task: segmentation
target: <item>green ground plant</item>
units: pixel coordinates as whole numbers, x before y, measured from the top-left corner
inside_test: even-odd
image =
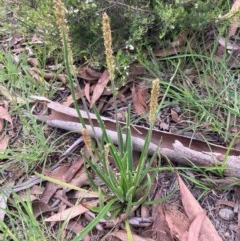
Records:
[[[8,148],[5,152],[0,152],[0,157],[2,160],[6,159],[11,160],[10,162],[2,163],[1,172],[10,165],[15,165],[29,173],[30,170],[38,164],[45,161],[49,153],[53,151],[55,143],[52,142],[50,146],[48,141],[52,138],[50,137],[46,139],[44,127],[42,124],[36,122],[35,118],[33,117],[34,107],[31,103],[30,95],[44,95],[50,98],[53,96],[56,90],[53,85],[44,81],[40,83],[37,83],[28,72],[28,66],[25,55],[20,56],[18,64],[15,61],[12,54],[7,54],[2,51],[0,53],[0,61],[4,66],[0,71],[0,81],[1,91],[5,91],[12,99],[11,103],[10,114],[17,117],[14,124],[18,127],[13,131],[18,133],[15,140],[11,145],[12,148]]]
[[[81,240],[96,224],[97,220],[103,217],[110,219],[118,217],[121,213],[125,213],[126,217],[121,221],[125,221],[133,210],[146,201],[151,190],[152,179],[155,175],[150,176],[152,163],[158,152],[157,148],[154,155],[148,160],[148,150],[151,140],[151,136],[158,106],[157,102],[159,94],[159,81],[157,78],[153,83],[150,105],[149,119],[151,126],[147,136],[136,168],[134,168],[133,147],[131,131],[130,114],[130,107],[128,111],[126,126],[122,127],[117,121],[116,125],[118,138],[118,147],[116,147],[107,132],[107,130],[96,108],[94,110],[100,127],[102,131],[102,138],[95,136],[97,141],[94,148],[87,130],[83,129],[82,133],[84,141],[90,155],[90,158],[82,151],[85,162],[85,170],[88,174],[89,180],[93,187],[99,191],[99,198],[100,204],[98,208],[89,207],[99,215],[82,231],[75,237],[74,241]],[[64,57],[68,75],[68,79],[71,87],[72,95],[75,96],[74,83],[73,73],[70,41],[67,28],[66,21],[64,21],[64,14],[61,10],[65,7],[61,2],[56,0],[55,5],[58,26],[63,40]],[[108,16],[105,14],[103,17],[103,31],[106,60],[111,81],[113,94],[115,93],[115,66],[111,48],[112,44],[111,30],[109,24]],[[101,180],[104,184],[103,188],[98,187],[91,175],[91,172]],[[85,125],[82,118],[75,99],[74,104],[78,111],[80,122]],[[114,162],[112,166],[110,163],[110,159]],[[85,101],[82,97],[83,103]]]
[[[69,47],[66,32],[62,32],[65,58],[58,58],[64,60],[73,95],[75,94],[74,86],[75,82],[72,66],[73,62],[68,56],[75,55],[80,56],[80,62],[87,61],[94,67],[100,69],[105,65],[104,46],[102,38],[101,19],[103,10],[107,10],[111,18],[111,23],[113,31],[113,50],[115,57],[115,72],[116,78],[112,80],[114,85],[118,86],[118,80],[126,75],[126,67],[135,61],[139,62],[155,77],[161,79],[161,88],[166,97],[166,101],[162,102],[159,110],[169,107],[181,106],[182,117],[193,122],[187,128],[195,131],[201,129],[202,125],[208,123],[211,131],[220,135],[225,143],[232,138],[228,128],[239,118],[239,87],[236,78],[236,70],[228,68],[226,60],[217,61],[213,58],[216,49],[216,45],[211,48],[210,54],[201,50],[197,53],[193,50],[170,57],[158,58],[151,56],[150,60],[142,50],[146,47],[151,48],[151,44],[165,46],[167,38],[171,40],[190,22],[193,30],[199,29],[214,23],[217,15],[223,14],[230,9],[230,1],[218,1],[214,3],[209,1],[171,1],[163,4],[163,1],[123,1],[112,6],[113,1],[91,1],[78,3],[74,1],[66,1],[68,12],[70,31],[72,38],[73,54],[69,53]],[[91,147],[93,155],[89,157],[83,153],[86,163],[85,167],[92,184],[99,192],[100,204],[98,208],[91,209],[99,215],[73,240],[79,240],[94,227],[101,218],[113,218],[122,213],[129,214],[133,209],[142,203],[146,203],[152,180],[156,172],[167,170],[160,167],[154,169],[150,166],[154,157],[149,158],[147,152],[152,130],[152,125],[140,158],[136,168],[133,164],[133,150],[130,127],[130,111],[128,111],[126,126],[117,125],[119,137],[119,147],[115,146],[108,135],[105,127],[96,109],[94,109],[103,132],[103,139],[97,140],[95,145]],[[31,95],[43,95],[50,98],[56,93],[58,87],[54,81],[48,84],[44,82],[39,84],[27,73],[26,59],[24,55],[19,65],[13,62],[11,56],[1,53],[0,61],[5,66],[0,73],[0,83],[4,86],[13,94],[25,99],[27,104],[14,103],[11,110],[14,115],[19,116],[19,121],[23,126],[23,137],[19,146],[13,146],[0,155],[1,160],[7,159],[12,161],[1,166],[1,175],[12,164],[22,168],[29,176],[36,165],[45,162],[49,153],[53,153],[58,143],[46,138],[44,132],[44,125],[37,123],[32,114],[33,108],[29,101]],[[21,217],[23,240],[44,240],[47,233],[47,240],[51,240],[47,227],[40,225],[32,214],[32,207],[18,196],[13,194],[16,202],[11,203],[13,209],[7,209],[8,223],[1,223],[0,231],[6,234],[2,240],[19,240],[17,226],[19,222],[15,217]],[[26,5],[21,5],[18,13],[22,13],[21,21],[32,30],[43,29],[45,35],[51,33],[54,38],[58,35],[55,23],[55,18],[52,14],[52,1],[26,1]],[[220,167],[204,168],[191,167],[190,171],[195,171],[210,179],[209,173],[223,174],[224,164]],[[204,190],[202,195],[209,191],[207,184],[196,179],[188,179]],[[93,173],[99,176],[106,188],[98,189],[93,178]],[[198,70],[193,81],[184,71],[191,68]],[[172,73],[176,71],[173,82],[169,82],[164,73]],[[45,53],[40,53],[43,68],[48,49]],[[54,50],[53,45],[58,45],[59,41],[54,41],[49,48]],[[221,33],[225,31],[225,26],[221,26]],[[211,12],[209,5],[216,7]],[[78,110],[76,99],[74,107]],[[167,167],[168,171],[173,171],[171,167]],[[101,173],[108,173],[107,178]],[[118,29],[120,21],[122,28]],[[26,17],[26,10],[30,17]],[[60,240],[60,233],[56,240]],[[88,21],[90,15],[92,22]],[[212,83],[208,78],[210,74]],[[146,78],[142,80],[153,81]],[[28,228],[30,232],[24,233]],[[106,216],[109,211],[111,216]],[[121,13],[116,16],[116,12]]]
[[[10,208],[6,207],[6,215],[7,217],[5,221],[0,220],[0,237],[2,241],[6,241],[10,239],[14,241],[24,240],[28,241],[35,240],[33,241],[41,240],[46,241],[51,239],[49,230],[47,226],[41,225],[36,218],[33,213],[32,206],[32,202],[30,201],[23,200],[22,197],[17,194],[13,193],[9,205]],[[26,197],[30,198],[30,193]],[[3,194],[3,190],[1,190],[1,195]]]

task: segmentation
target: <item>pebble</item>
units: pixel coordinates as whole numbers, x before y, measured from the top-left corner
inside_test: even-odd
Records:
[[[219,211],[219,215],[223,220],[227,221],[231,221],[234,217],[234,211],[232,209],[228,208],[221,208]]]

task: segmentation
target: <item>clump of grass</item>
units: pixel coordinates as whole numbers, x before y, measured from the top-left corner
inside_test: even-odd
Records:
[[[12,240],[16,241],[23,240],[34,240],[38,241],[42,240],[43,241],[52,240],[51,234],[49,229],[46,225],[39,223],[34,215],[32,207],[32,202],[30,201],[30,194],[25,193],[27,199],[29,200],[25,200],[19,195],[13,192],[11,199],[9,199],[8,207],[5,209],[6,215],[5,221],[0,220],[0,232],[1,230],[0,236],[1,240]],[[3,188],[0,192],[1,196],[6,194],[5,193]]]
[[[221,59],[216,60],[214,57],[215,45],[207,52],[202,49],[189,48],[187,53],[183,53],[173,56],[159,58],[152,56],[152,61],[140,56],[138,59],[145,68],[154,76],[161,76],[161,73],[169,73],[168,79],[171,79],[178,63],[181,65],[169,89],[169,82],[167,79],[160,82],[164,93],[167,88],[167,98],[164,102],[160,111],[169,108],[179,108],[179,112],[182,120],[187,123],[178,127],[182,132],[189,131],[201,133],[204,135],[208,134],[213,136],[213,142],[216,138],[217,143],[228,145],[235,133],[230,133],[231,126],[235,126],[240,115],[238,106],[240,102],[239,95],[239,84],[237,78],[237,71],[228,67],[226,56]]]

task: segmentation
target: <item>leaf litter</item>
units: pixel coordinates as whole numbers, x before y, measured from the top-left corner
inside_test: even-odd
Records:
[[[178,180],[184,212],[172,204],[167,209],[162,203],[154,206],[152,215],[153,223],[152,229],[156,236],[143,238],[144,228],[139,225],[134,230],[137,234],[133,233],[134,240],[174,240],[174,238],[179,237],[183,240],[208,240],[209,237],[214,240],[221,240],[215,229],[203,210],[178,175]],[[81,198],[85,194],[78,190],[73,192],[69,188],[63,187],[57,184],[47,181],[42,194],[34,194],[39,200],[33,202],[33,209],[36,216],[44,215],[47,222],[59,222],[67,219],[71,219],[66,226],[66,229],[78,233],[86,223],[81,224],[77,221],[79,216],[89,211],[86,207],[80,204],[73,207],[67,207],[77,203],[75,199]],[[177,157],[173,155],[172,159],[176,161],[179,156],[183,154],[182,158],[183,164],[189,164],[183,160],[193,156],[194,162],[198,157],[208,161],[207,156],[210,156],[209,146],[200,141],[193,141],[189,138],[172,134],[163,133],[155,131],[155,141],[162,139],[170,141],[163,143],[165,148],[174,149],[177,153]],[[101,101],[109,80],[106,72],[101,73],[87,66],[79,69],[78,77],[87,80],[84,91],[85,95],[91,107]],[[48,173],[45,169],[45,175],[55,178],[63,182],[68,182],[79,187],[88,185],[86,173],[82,170],[82,164],[80,161],[68,166],[60,165],[59,169],[55,169]],[[75,112],[71,109],[65,109],[64,105],[69,107],[72,103],[72,98],[70,94],[68,98],[61,100],[65,103],[62,105],[49,101],[48,107],[51,111],[51,120],[45,119],[47,124],[51,125],[55,120],[62,121],[57,127],[66,129],[64,125],[68,125],[75,122],[77,117]],[[130,96],[135,112],[139,117],[148,112],[148,98],[144,98],[148,92],[135,87],[136,83],[135,81],[132,86],[128,87],[129,93],[122,96],[122,99],[128,100]],[[56,79],[64,84],[66,83],[65,75],[48,72],[43,73],[37,69],[38,64],[36,59],[29,57],[28,61],[30,66],[36,69],[29,69],[31,75],[38,81]],[[184,46],[186,42],[187,37],[183,34],[170,44],[169,49],[162,49],[155,53],[156,56],[167,56],[175,54],[182,51],[188,51],[188,47]],[[13,49],[13,53],[20,53],[26,50],[24,43],[24,39],[18,36],[15,36],[9,40],[10,45]],[[226,148],[209,144],[216,151],[215,156],[217,163],[223,161]],[[127,240],[127,233],[123,230],[118,230],[111,233],[106,237],[114,237],[118,240]],[[221,37],[219,44],[231,50],[239,50],[235,46]],[[169,114],[172,118],[173,122],[181,122],[181,118],[175,110],[171,109]],[[143,74],[143,70],[138,66],[134,66],[131,77],[136,77]],[[35,34],[30,44],[44,44]],[[107,117],[105,120],[110,130],[113,131],[113,123]],[[141,132],[144,136],[146,129],[140,128],[135,132],[135,138],[140,137],[136,133]],[[141,223],[137,220],[144,220],[141,215],[133,219],[132,223]],[[57,208],[50,202],[54,200],[58,200],[59,205]],[[229,172],[224,173],[226,174],[238,176],[237,172]],[[233,156],[238,155],[239,150],[232,150]],[[15,98],[5,92],[11,102]],[[3,120],[9,122],[9,118],[4,116]],[[236,157],[231,163],[240,161]],[[160,236],[161,232],[165,233],[167,237]],[[201,235],[205,235],[207,239],[201,238]],[[42,120],[47,117],[37,117]],[[33,187],[35,185],[33,181],[30,185]],[[160,192],[159,197],[165,196]],[[93,93],[89,88],[93,86]],[[90,193],[86,198],[91,198]],[[5,200],[2,205],[7,205]],[[87,235],[86,240],[91,238]],[[233,31],[228,35],[233,35]],[[93,194],[92,198],[97,198]],[[28,51],[31,53],[31,47]],[[93,120],[96,118],[92,115]],[[180,144],[175,140],[179,140]],[[135,211],[133,215],[137,215]],[[21,99],[16,100],[21,102]]]

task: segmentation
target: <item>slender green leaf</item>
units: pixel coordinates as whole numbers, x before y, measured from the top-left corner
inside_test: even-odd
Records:
[[[101,213],[98,214],[84,229],[78,234],[76,236],[73,240],[74,241],[80,241],[91,231],[102,218],[106,215],[110,208],[117,200],[117,198],[116,198],[114,199],[113,199],[106,204],[106,206],[102,209]]]

